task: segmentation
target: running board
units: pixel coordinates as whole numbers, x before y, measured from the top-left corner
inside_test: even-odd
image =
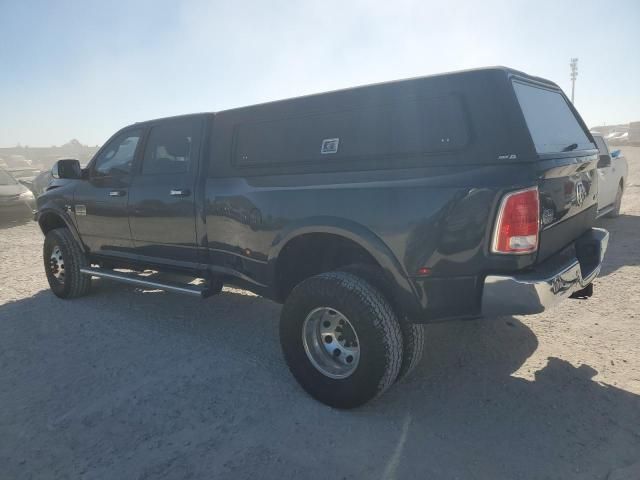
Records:
[[[163,290],[176,293],[186,294],[203,298],[208,296],[207,289],[199,286],[186,284],[180,284],[165,282],[160,282],[143,278],[134,274],[129,274],[113,271],[114,270],[107,271],[100,268],[80,268],[81,273],[97,277],[104,278],[143,287]]]

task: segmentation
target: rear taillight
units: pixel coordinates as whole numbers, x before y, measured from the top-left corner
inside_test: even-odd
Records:
[[[537,187],[512,192],[504,196],[501,202],[495,226],[492,245],[492,252],[502,254],[524,254],[534,252],[538,249],[539,219],[539,195]]]

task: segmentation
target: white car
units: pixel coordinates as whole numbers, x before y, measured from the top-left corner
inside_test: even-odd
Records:
[[[626,185],[628,170],[627,160],[622,154],[620,150],[610,152],[607,144],[602,135],[598,133],[592,132],[593,137],[599,150],[599,159],[597,168],[598,174],[598,211],[597,216],[617,217],[620,213],[620,207],[622,198]]]

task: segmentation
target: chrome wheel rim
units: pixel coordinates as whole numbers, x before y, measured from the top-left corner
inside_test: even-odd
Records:
[[[359,339],[353,326],[346,316],[335,309],[328,307],[320,307],[311,311],[304,320],[302,331],[302,338],[305,351],[309,360],[318,371],[329,378],[338,379],[346,378],[353,374],[358,366],[361,348]]]
[[[50,270],[55,279],[59,282],[63,284],[65,279],[65,265],[63,256],[60,247],[56,245],[53,249],[50,256],[49,263]]]

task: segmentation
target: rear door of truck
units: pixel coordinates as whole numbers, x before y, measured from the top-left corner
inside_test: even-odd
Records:
[[[513,79],[512,84],[537,154],[537,170],[540,205],[540,217],[541,227],[538,258],[539,263],[568,245],[593,226],[597,212],[598,191],[596,167],[598,158],[597,149],[588,130],[576,111],[559,88],[546,84],[517,79]]]
[[[616,198],[618,184],[615,173],[615,169],[612,164],[612,160],[609,149],[602,135],[598,135],[594,134],[593,137],[599,150],[598,173],[598,180],[599,200],[598,198],[599,211],[612,204]]]
[[[152,262],[185,264],[191,266],[199,262],[199,251],[196,234],[195,191],[204,119],[200,116],[187,116],[160,120],[151,124],[140,159],[141,163],[136,169],[129,195],[128,211],[131,234],[136,254]]]

